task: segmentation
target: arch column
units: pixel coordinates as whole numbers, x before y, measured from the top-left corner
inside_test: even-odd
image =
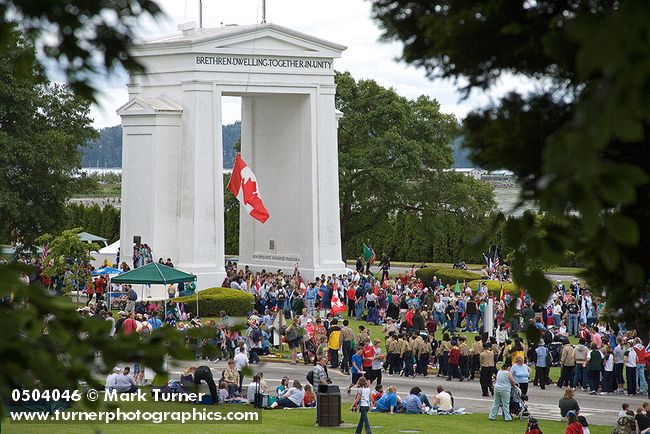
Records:
[[[181,167],[177,235],[179,268],[197,275],[197,287],[201,289],[219,286],[225,277],[224,256],[224,230],[223,187],[223,167],[221,125],[221,94],[212,83],[190,81],[182,83],[184,106],[189,108],[183,120],[183,136],[181,154]]]

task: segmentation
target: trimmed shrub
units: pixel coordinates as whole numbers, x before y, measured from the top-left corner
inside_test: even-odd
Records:
[[[450,268],[442,268],[436,271],[435,271],[434,275],[438,277],[438,280],[445,284],[454,285],[458,280],[461,284],[464,281],[470,281],[480,279],[481,277],[479,274],[465,270],[456,269]]]
[[[199,315],[203,317],[210,317],[219,316],[222,311],[231,316],[247,316],[254,306],[254,296],[247,292],[239,290],[227,288],[220,288],[216,287],[203,290],[198,292]],[[188,303],[191,307],[190,312],[196,312],[196,294],[171,299],[170,301]]]
[[[486,282],[487,286],[489,292],[494,292],[499,293],[503,284],[504,291],[509,291],[511,295],[514,294],[519,294],[519,289],[514,283],[495,281],[497,280],[482,280],[477,280],[469,281],[469,285],[472,290],[476,291],[478,287],[479,282]]]
[[[422,280],[425,284],[425,285],[429,283],[434,275],[438,275],[435,273],[441,268],[439,267],[433,267],[429,266],[424,268],[418,269],[416,271],[416,277]]]

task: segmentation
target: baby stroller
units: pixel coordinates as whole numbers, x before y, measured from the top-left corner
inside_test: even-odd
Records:
[[[509,410],[512,417],[517,417],[521,420],[525,417],[529,417],[530,415],[520,388],[516,384],[511,390]]]

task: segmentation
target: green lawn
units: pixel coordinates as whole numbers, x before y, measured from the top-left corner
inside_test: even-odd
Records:
[[[93,432],[116,433],[202,433],[209,432],[232,433],[266,433],[271,434],[304,433],[315,428],[315,410],[260,410],[261,423],[240,423],[232,424],[204,422],[181,425],[173,424],[116,423],[107,425],[90,423],[75,423],[63,425],[53,424],[23,424],[17,425],[5,423],[3,427],[5,433],[35,434],[40,433],[86,433]],[[374,433],[395,433],[406,429],[423,433],[440,432],[455,432],[521,434],[526,430],[526,420],[507,423],[500,418],[496,421],[488,421],[486,414],[476,414],[452,416],[438,416],[398,414],[394,415],[371,413],[369,417]],[[118,406],[123,411],[191,411],[191,404],[149,402],[123,403]],[[359,416],[349,411],[349,404],[342,404],[342,419],[346,425],[336,428],[318,428],[318,431],[352,432],[354,426],[358,422]],[[540,420],[540,427],[544,433],[564,433],[566,424],[562,422]],[[254,411],[252,407],[245,405],[221,405],[217,406],[207,406],[207,410],[225,413],[231,411]],[[611,432],[611,427],[589,425],[593,434],[603,434]],[[199,411],[203,406],[195,406]]]
[[[583,272],[585,271],[585,269],[580,267],[556,267],[554,268],[549,270],[548,272],[553,274],[564,275],[578,275]]]

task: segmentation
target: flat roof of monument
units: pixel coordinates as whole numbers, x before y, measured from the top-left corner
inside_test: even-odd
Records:
[[[172,35],[146,40],[139,43],[135,44],[135,48],[161,46],[182,46],[193,45],[215,40],[254,33],[259,33],[270,30],[279,33],[314,44],[319,45],[331,50],[340,52],[346,49],[346,46],[316,37],[273,23],[260,23],[262,24],[242,25],[228,25],[217,28],[196,28]]]

